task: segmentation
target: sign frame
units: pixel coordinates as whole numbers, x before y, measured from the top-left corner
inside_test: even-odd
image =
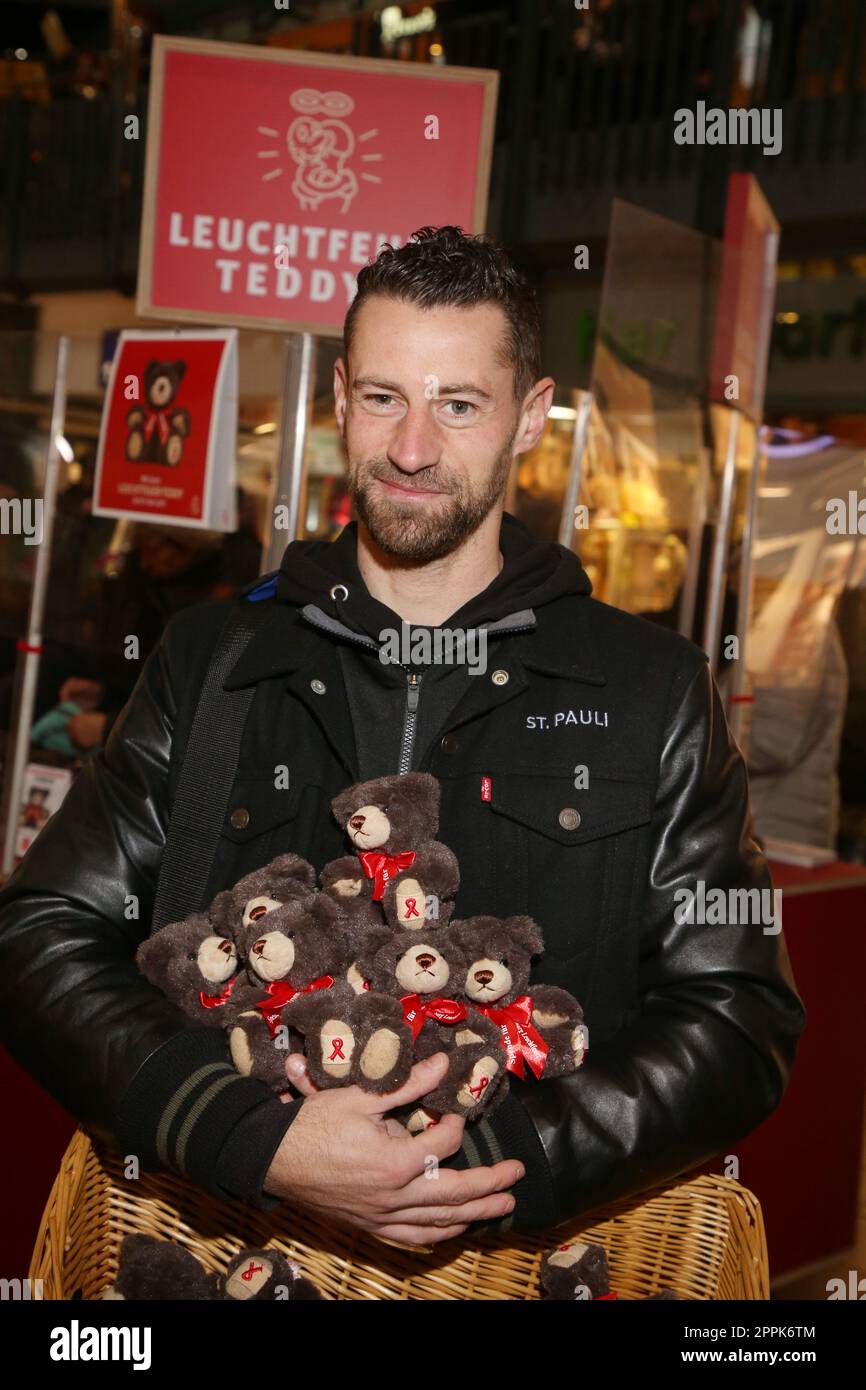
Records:
[[[198,53],[207,56],[278,63],[338,71],[406,76],[427,81],[470,82],[482,89],[481,135],[478,150],[471,233],[484,233],[486,226],[499,80],[499,71],[492,69],[431,65],[406,61],[337,55],[256,45],[158,35],[153,39],[136,305],[138,317],[191,324],[226,325],[287,333],[298,332],[339,339],[342,327],[279,317],[248,315],[207,310],[169,308],[152,303],[152,272],[155,243],[156,200],[162,132],[165,61],[169,53]]]

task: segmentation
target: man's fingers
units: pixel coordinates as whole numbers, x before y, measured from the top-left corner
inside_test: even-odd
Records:
[[[432,1090],[447,1072],[449,1064],[447,1054],[440,1052],[425,1060],[414,1065],[405,1084],[397,1090],[380,1095],[367,1094],[366,1098],[369,1103],[368,1110],[370,1114],[383,1113],[396,1107],[419,1099]]]
[[[428,1224],[435,1230],[451,1226],[458,1222],[465,1223],[482,1220],[501,1219],[513,1211],[515,1204],[514,1198],[504,1192],[458,1205],[438,1204],[432,1208],[424,1206],[416,1207],[407,1206],[392,1214],[393,1219],[401,1223],[417,1224],[424,1229]]]
[[[423,1174],[404,1186],[399,1193],[400,1201],[421,1207],[438,1206],[458,1208],[464,1204],[510,1190],[524,1174],[523,1165],[516,1160],[504,1160],[495,1165],[456,1171],[428,1163]]]
[[[287,1076],[293,1087],[304,1097],[315,1094],[320,1090],[309,1077],[307,1061],[303,1054],[292,1053],[286,1058],[285,1067]]]

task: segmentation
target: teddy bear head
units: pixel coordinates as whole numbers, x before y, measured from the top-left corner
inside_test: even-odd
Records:
[[[302,989],[324,974],[341,974],[348,966],[346,942],[339,910],[331,899],[322,893],[309,893],[304,897],[289,900],[267,914],[264,921],[252,921],[239,934],[239,946],[252,980],[268,982],[288,980],[297,989]]]
[[[195,913],[180,921],[168,924],[140,945],[136,955],[136,962],[142,974],[172,1000],[194,1016],[202,1006],[201,996],[214,998],[219,996],[228,982],[237,974],[240,964],[237,946],[231,938],[216,931],[209,914]]]
[[[537,924],[528,916],[516,916],[503,919],[482,915],[453,923],[452,927],[466,960],[466,969],[461,985],[462,993],[476,1005],[508,1004],[527,990],[532,956],[540,954],[543,949],[543,940]]]
[[[438,781],[428,773],[415,773],[385,777],[357,784],[340,793],[331,803],[335,819],[344,828],[356,852],[377,851],[387,854],[395,854],[414,849],[435,836],[438,826],[440,791]]]
[[[605,1248],[601,1244],[590,1243],[577,1239],[566,1243],[544,1255],[540,1271],[540,1282],[547,1298],[560,1300],[595,1299],[610,1292],[609,1269]]]
[[[357,968],[368,981],[371,990],[399,997],[408,994],[449,996],[459,990],[466,964],[465,957],[453,936],[446,929],[432,932],[416,931],[394,932],[386,930],[370,934],[357,961]]]
[[[144,391],[147,402],[152,408],[162,410],[172,403],[186,370],[186,363],[182,361],[165,361],[151,360],[146,366],[144,374]]]
[[[217,929],[226,935],[236,935],[266,914],[289,900],[308,896],[315,888],[315,872],[311,864],[294,854],[288,853],[279,856],[269,863],[245,876],[233,888],[219,892],[209,909],[209,914]]]

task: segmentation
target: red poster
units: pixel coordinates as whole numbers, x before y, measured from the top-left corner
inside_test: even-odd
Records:
[[[137,312],[143,315],[338,333],[354,293],[357,272],[387,240],[401,244],[422,225],[454,223],[471,232],[484,230],[497,79],[496,72],[314,54],[250,46],[158,37],[154,45]]]
[[[237,359],[235,330],[203,330],[181,333],[130,330],[120,334],[104,404],[97,460],[93,513],[229,530],[236,525],[234,502],[234,448],[237,424]]]

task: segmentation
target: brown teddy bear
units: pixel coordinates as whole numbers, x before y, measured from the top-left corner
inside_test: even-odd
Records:
[[[189,1250],[170,1241],[143,1234],[129,1234],[121,1242],[118,1272],[113,1283],[102,1295],[103,1300],[218,1301],[309,1301],[322,1299],[322,1295],[312,1282],[301,1273],[299,1266],[274,1250],[244,1247],[232,1260],[223,1276],[209,1272]]]
[[[232,1058],[239,1072],[265,1080],[279,1092],[289,1088],[283,1062],[290,1051],[301,1051],[302,1042],[293,1019],[297,1000],[320,992],[328,997],[330,1011],[344,1012],[349,1002],[357,997],[343,979],[348,965],[348,949],[338,908],[326,894],[310,891],[303,897],[294,897],[267,912],[263,918],[255,917],[238,932],[239,953],[247,962],[246,976],[236,985],[224,1017]]]
[[[451,924],[467,962],[457,996],[467,1001],[476,1019],[479,1014],[497,1026],[507,1058],[507,1071],[523,1079],[527,1067],[537,1079],[570,1074],[582,1064],[587,1047],[587,1034],[580,1005],[569,993],[555,986],[539,985],[529,988],[531,958],[544,950],[539,927],[526,915],[503,919],[482,915]],[[508,1082],[506,1077],[499,1100],[507,1093]]]
[[[611,1289],[607,1256],[604,1246],[598,1243],[585,1242],[578,1237],[546,1252],[542,1259],[539,1274],[543,1298],[549,1300],[570,1301],[615,1300],[619,1296]],[[663,1288],[643,1301],[677,1300],[677,1294],[669,1288]]]
[[[186,370],[186,362],[151,360],[146,366],[143,379],[144,401],[129,410],[126,421],[129,432],[125,448],[126,458],[133,462],[143,462],[174,466],[180,463],[184,448],[184,441],[191,431],[190,412],[174,405],[174,400]]]
[[[136,954],[136,963],[141,973],[194,1021],[205,1026],[222,1026],[225,1008],[238,981],[241,964],[236,944],[230,935],[218,932],[208,913],[194,913],[183,920],[168,924],[140,945]]]
[[[370,903],[381,903],[387,921],[395,929],[419,929],[448,923],[459,882],[459,869],[453,852],[434,838],[438,829],[440,787],[433,775],[417,772],[379,778],[349,787],[332,800],[332,812],[349,837],[357,855],[357,862],[337,861],[347,872],[338,874],[339,891],[346,896],[359,896],[361,890],[356,885],[366,880],[371,884]],[[333,867],[328,865],[322,879]]]

